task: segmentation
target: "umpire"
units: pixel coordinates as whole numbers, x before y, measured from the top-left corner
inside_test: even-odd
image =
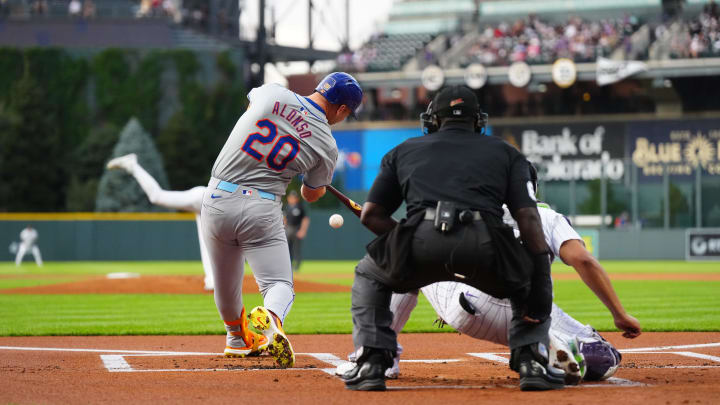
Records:
[[[391,327],[393,315],[389,307],[392,292],[407,292],[438,281],[461,281],[498,298],[511,298],[513,317],[509,333],[510,367],[520,373],[520,386],[524,391],[563,388],[563,372],[548,366],[548,335],[552,297],[549,255],[537,209],[527,160],[519,151],[496,137],[482,136],[488,116],[480,110],[477,98],[468,87],[452,85],[439,92],[421,118],[426,136],[409,139],[386,153],[362,211],[361,222],[379,236],[368,245],[368,253],[356,267],[352,295],[353,339],[356,348],[363,348],[356,367],[342,376],[347,388],[353,390],[385,390],[385,369],[391,366],[397,338]],[[518,224],[524,246],[514,238],[513,231],[502,223],[502,204],[507,205]],[[391,216],[404,201],[407,205],[407,218],[397,223]]]

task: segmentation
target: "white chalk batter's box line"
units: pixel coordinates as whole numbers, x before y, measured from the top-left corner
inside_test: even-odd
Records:
[[[131,350],[105,349],[61,348],[23,347],[0,346],[0,350],[39,351],[77,352],[90,353],[117,353],[115,354],[101,354],[100,357],[106,369],[110,372],[204,372],[227,371],[314,371],[319,370],[334,376],[337,366],[348,362],[330,353],[296,353],[297,356],[309,356],[333,366],[332,368],[292,368],[288,369],[268,368],[224,368],[202,369],[135,369],[126,361],[125,357],[192,356],[222,356],[222,353]],[[619,350],[623,353],[634,354],[653,354],[664,353],[705,360],[720,363],[720,357],[688,351],[674,351],[680,349],[720,347],[720,342],[713,343],[638,348]],[[647,386],[645,384],[625,379],[612,377],[602,384],[584,384],[574,387],[583,388],[614,387],[628,387]],[[507,365],[509,353],[504,352],[488,353],[466,353],[467,355]],[[404,359],[402,363],[423,363],[427,364],[460,362],[464,359]],[[418,386],[414,387],[394,387],[390,389],[433,389],[454,388],[458,389],[489,388],[481,386]],[[709,366],[668,366],[659,368],[720,368],[720,364]]]

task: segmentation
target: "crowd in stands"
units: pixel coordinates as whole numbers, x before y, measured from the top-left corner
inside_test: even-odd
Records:
[[[93,18],[127,18],[131,17],[144,18],[165,18],[177,24],[208,31],[210,14],[208,0],[203,0],[0,0],[0,18],[52,17]],[[218,0],[217,25],[219,34],[237,34],[236,19],[228,15],[228,11],[230,2],[235,3],[235,12],[237,7],[237,0]]]
[[[203,31],[210,31],[210,6],[207,0],[141,0],[136,16],[141,18],[152,17],[166,17],[170,19],[175,23]],[[216,19],[217,34],[222,35],[237,35],[236,19],[228,14],[228,2],[237,0],[223,0],[218,2],[218,7]]]
[[[141,0],[138,8],[136,14],[137,17],[158,17],[165,16],[170,18],[174,21],[178,23],[182,21],[182,14],[180,5],[177,0]]]
[[[650,58],[654,59],[716,57],[720,57],[720,11],[716,2],[705,5],[702,12],[694,18],[689,19],[675,18],[657,26],[654,30],[655,42],[651,45]]]
[[[518,20],[513,23],[503,22],[497,25],[483,28],[472,45],[459,62],[462,67],[474,62],[489,66],[507,65],[521,60],[530,64],[546,64],[563,57],[579,62],[591,62],[602,56],[607,57],[615,48],[628,44],[631,36],[640,26],[639,20],[632,16],[626,16],[618,19],[590,21],[575,17],[556,23],[550,23],[532,15],[525,19]]]
[[[404,58],[387,64],[388,54],[402,57],[406,52],[398,51],[398,47],[402,47],[402,41],[391,41],[395,36],[380,35],[375,37],[357,51],[342,54],[337,62],[341,67],[356,71],[377,70],[372,68],[379,66],[377,62],[381,59],[390,69],[385,70],[399,69],[410,57],[415,56],[420,68],[430,64],[439,64],[444,67],[466,66],[472,63],[478,63],[488,66],[505,66],[517,61],[523,61],[530,64],[542,64],[551,63],[561,57],[569,58],[577,62],[593,62],[600,56],[607,57],[616,49],[625,47],[628,52],[633,45],[631,38],[641,25],[639,19],[633,16],[591,21],[575,17],[552,23],[532,15],[512,22],[503,22],[493,25],[481,26],[470,32],[446,33],[447,45],[443,49],[452,49],[465,35],[472,36],[472,42],[465,44],[466,50],[451,60],[446,60],[421,45],[408,43],[404,45],[411,53]],[[391,49],[387,44],[393,44]]]
[[[86,0],[82,1],[78,0],[71,0],[68,5],[68,13],[71,17],[80,18],[90,19],[96,17],[96,8],[95,4],[93,0]]]

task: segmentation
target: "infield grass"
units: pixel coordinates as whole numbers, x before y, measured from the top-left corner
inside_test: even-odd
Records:
[[[53,335],[193,334],[223,334],[224,330],[211,294],[118,294],[40,295],[0,294],[0,336]],[[626,309],[639,319],[646,331],[720,331],[720,281],[616,280],[614,284]],[[96,275],[112,272],[130,272],[152,275],[199,275],[203,272],[199,262],[120,262],[86,263],[55,262],[40,268],[28,263],[17,269],[12,263],[0,263],[0,290],[4,289],[72,281],[82,275]],[[285,324],[287,333],[351,333],[350,293],[299,293]],[[557,280],[555,284],[555,300],[558,305],[581,322],[591,324],[599,330],[614,330],[611,317],[602,304],[580,280]],[[609,273],[688,273],[701,274],[720,273],[720,267],[715,263],[657,262],[602,262]],[[317,282],[350,285],[355,262],[306,262],[297,277]],[[431,323],[437,317],[425,299],[421,298],[406,327],[405,332],[453,331],[448,327],[437,329]],[[246,294],[244,298],[246,309],[261,303],[260,294]],[[571,268],[557,263],[552,267],[555,273],[574,272]]]

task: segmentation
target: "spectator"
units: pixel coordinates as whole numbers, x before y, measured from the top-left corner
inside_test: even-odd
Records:
[[[151,11],[151,7],[152,5],[151,0],[141,0],[139,8],[137,12],[136,16],[140,18],[149,16]]]
[[[629,221],[629,216],[627,212],[623,211],[620,215],[615,218],[614,223],[614,228],[617,229],[622,229],[626,227],[628,225]]]
[[[3,19],[8,17],[10,13],[10,9],[9,0],[0,0],[0,19]]]
[[[84,0],[83,9],[83,17],[86,19],[92,19],[95,17],[96,13],[96,8],[95,4],[93,0]]]
[[[163,5],[163,9],[166,15],[168,15],[172,19],[174,23],[178,24],[182,22],[182,15],[177,3],[177,0],[164,0],[162,4]]]
[[[153,17],[157,17],[162,15],[161,10],[162,5],[162,1],[160,0],[152,0],[151,3],[151,14]]]
[[[36,15],[42,15],[47,14],[48,9],[48,5],[47,0],[34,0],[31,5],[30,12],[31,10],[31,14]]]

